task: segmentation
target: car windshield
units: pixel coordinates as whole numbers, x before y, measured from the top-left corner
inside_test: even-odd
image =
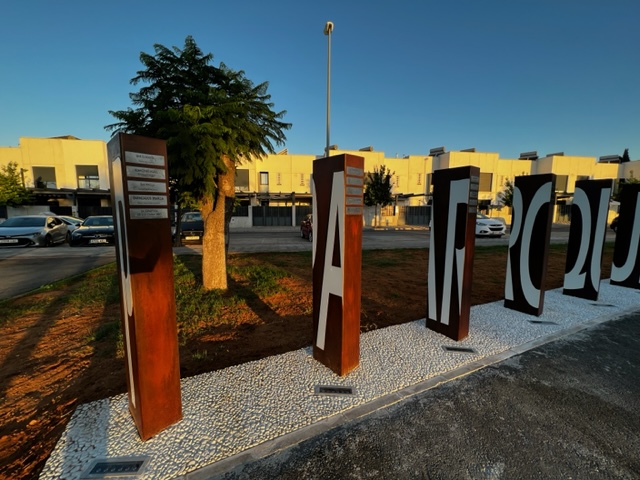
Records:
[[[182,220],[187,222],[192,221],[198,221],[202,220],[201,214],[198,212],[193,212],[195,213],[191,213],[185,214],[183,215]]]
[[[480,219],[488,219],[490,218],[485,215],[480,213],[477,213],[477,218]]]
[[[78,218],[72,217],[65,217],[61,216],[60,219],[66,223],[72,225],[78,225],[82,223],[84,221],[83,220]]]
[[[113,225],[113,221],[112,217],[89,217],[84,221],[83,225],[86,226],[109,226]]]
[[[9,218],[2,223],[2,227],[42,227],[46,224],[47,217],[13,217]]]

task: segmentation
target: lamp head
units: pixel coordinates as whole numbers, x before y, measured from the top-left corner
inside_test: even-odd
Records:
[[[325,23],[324,32],[325,35],[329,35],[333,30],[334,26],[333,22],[329,21]]]

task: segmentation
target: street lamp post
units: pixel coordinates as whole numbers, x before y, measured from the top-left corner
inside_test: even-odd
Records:
[[[326,157],[329,157],[330,141],[330,82],[331,60],[331,34],[333,30],[334,26],[333,22],[329,21],[325,25],[324,29],[324,33],[328,38],[328,52],[327,75],[327,95],[326,118],[326,144],[325,153]]]

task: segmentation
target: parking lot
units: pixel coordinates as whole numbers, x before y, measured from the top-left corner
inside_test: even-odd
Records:
[[[66,244],[47,248],[0,248],[0,271],[3,281],[0,285],[0,299],[10,298],[38,288],[42,286],[83,272],[111,262],[115,260],[115,248],[111,246],[97,246],[72,248]],[[300,238],[298,227],[264,227],[237,231],[232,230],[229,251],[233,253],[244,253],[277,251],[282,252],[311,251],[312,245],[308,240]],[[429,232],[426,228],[406,229],[368,229],[363,230],[363,249],[376,249],[425,248],[429,243]],[[569,225],[554,225],[551,238],[552,243],[560,243],[568,241]],[[501,238],[476,238],[476,246],[494,245],[507,245],[510,238],[508,234]],[[202,254],[202,245],[190,245],[173,249],[176,254]],[[607,229],[607,241],[615,240],[615,233]]]

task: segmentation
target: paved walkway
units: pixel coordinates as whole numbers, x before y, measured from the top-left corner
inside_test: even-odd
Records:
[[[638,428],[638,331],[621,326],[620,340],[603,349],[581,347],[582,357],[571,351],[557,356],[553,350],[525,352],[610,321],[640,310],[639,292],[603,282],[598,303],[561,295],[560,289],[545,293],[545,314],[536,318],[505,309],[500,302],[472,307],[470,337],[457,344],[424,327],[424,320],[373,331],[361,335],[361,367],[342,379],[313,359],[308,348],[182,380],[183,420],[145,443],[140,441],[128,411],[126,394],[81,406],[77,409],[43,471],[41,479],[77,479],[93,459],[145,454],[150,460],[144,478],[280,478],[558,478],[576,469],[576,478],[633,478],[637,474]],[[315,385],[351,386],[356,394],[342,398],[314,394]],[[522,376],[524,383],[517,387],[520,375],[541,356],[550,362]],[[448,353],[441,347],[453,344],[473,348],[474,353]],[[480,369],[473,377],[455,380]],[[326,455],[325,463],[314,463]],[[583,416],[582,424],[572,423]]]
[[[640,314],[632,314],[620,320],[608,322],[539,347],[376,411],[261,459],[244,463],[226,473],[212,473],[209,479],[369,479],[639,479],[640,472]]]

